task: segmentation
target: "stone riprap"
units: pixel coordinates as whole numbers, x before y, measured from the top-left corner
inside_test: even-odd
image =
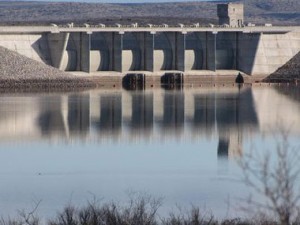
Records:
[[[264,79],[265,82],[285,82],[296,81],[300,79],[300,52],[298,52],[295,56],[284,65],[277,70],[273,73]]]
[[[36,90],[43,90],[45,91],[49,89],[66,90],[74,90],[78,89],[95,87],[95,84],[91,80],[83,78],[78,77],[74,75],[64,72],[52,67],[36,61],[21,55],[15,52],[0,46],[0,90],[5,90],[13,88],[17,89]]]

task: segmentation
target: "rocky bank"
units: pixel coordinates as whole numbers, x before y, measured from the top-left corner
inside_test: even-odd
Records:
[[[57,69],[26,57],[0,46],[0,91],[4,91],[17,89],[28,90],[37,90],[46,91],[50,89],[54,89],[64,91],[81,89],[94,87],[95,85],[91,80],[83,78],[77,77],[71,74],[63,72]]]
[[[294,57],[276,71],[264,79],[263,81],[268,82],[287,82],[299,80],[300,82],[300,52],[298,52]]]

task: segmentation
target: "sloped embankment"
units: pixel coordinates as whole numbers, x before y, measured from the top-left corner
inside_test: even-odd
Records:
[[[264,79],[263,81],[268,82],[289,82],[294,81],[300,79],[300,52],[298,52],[294,57],[276,71]]]
[[[91,80],[83,78],[77,77],[75,75],[69,74],[52,67],[36,61],[21,55],[15,52],[0,46],[0,90],[3,91],[16,90],[39,91],[57,90],[63,91],[78,90],[95,87],[95,84]]]

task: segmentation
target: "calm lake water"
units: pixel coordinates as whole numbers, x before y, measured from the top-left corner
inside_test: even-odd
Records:
[[[285,87],[199,88],[187,88],[183,90],[171,90],[157,89],[142,91],[110,90],[95,90],[79,93],[55,94],[0,94],[0,207],[2,216],[15,215],[19,209],[31,209],[36,202],[41,200],[37,213],[45,218],[52,217],[59,210],[69,203],[79,206],[96,197],[104,202],[115,201],[122,204],[127,202],[129,193],[147,193],[156,198],[163,197],[163,204],[160,210],[161,216],[175,210],[177,205],[186,208],[194,205],[211,211],[220,218],[237,215],[236,205],[239,198],[246,197],[250,192],[240,180],[242,172],[236,162],[251,148],[272,149],[275,145],[274,135],[278,132],[278,127],[283,125],[289,128],[290,142],[296,146],[300,143],[300,88],[286,86]]]

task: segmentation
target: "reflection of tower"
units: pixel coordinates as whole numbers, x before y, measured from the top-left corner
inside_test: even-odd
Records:
[[[240,133],[236,134],[236,132],[228,130],[228,132],[223,132],[219,134],[218,153],[218,157],[224,158],[223,157],[227,158],[227,157],[231,158],[240,157],[242,154],[242,142]]]
[[[242,155],[242,139],[244,133],[248,131],[257,126],[258,122],[253,100],[252,93],[252,89],[239,89],[237,93],[228,94],[224,94],[216,98],[216,104],[217,108],[216,116],[218,128],[219,135],[218,156],[221,157],[238,157]]]
[[[113,132],[122,130],[121,129],[122,117],[122,98],[121,94],[117,94],[119,95],[114,95],[104,96],[106,95],[101,96],[101,100],[100,105],[101,103],[100,114],[100,118],[99,129],[105,131],[113,131]]]
[[[148,93],[132,92],[132,107],[131,124],[132,128],[139,129],[139,128],[146,129],[152,129],[153,127],[153,95],[152,93],[146,94]]]
[[[43,135],[59,134],[63,134],[68,135],[68,128],[66,122],[65,124],[65,119],[62,108],[63,108],[63,100],[61,96],[50,97],[52,99],[48,99],[47,104],[43,105],[41,102],[41,108],[42,108],[38,121],[39,126]]]
[[[164,108],[163,123],[164,127],[169,128],[182,128],[184,125],[184,95],[182,91],[170,92],[166,91],[165,93],[164,100]]]
[[[70,132],[71,133],[76,133],[76,132],[80,133],[84,133],[88,132],[90,125],[90,110],[89,95],[71,95],[73,96],[69,96],[68,103],[68,121]]]
[[[229,157],[231,158],[238,157],[242,156],[243,151],[242,146],[242,137],[241,132],[239,129],[237,135],[234,133],[230,133],[229,140],[229,149],[228,147]]]
[[[215,126],[215,95],[209,94],[198,94],[194,96],[194,106],[195,104],[194,111],[194,119],[193,124],[194,128],[199,128],[203,130],[208,136],[212,136],[213,130]]]
[[[239,117],[240,113],[239,100],[240,102],[239,94],[234,93],[228,94],[222,96],[218,96],[216,100],[216,106],[217,108],[216,117],[218,128],[219,136],[218,153],[218,157],[227,157],[231,155],[230,151],[239,147],[232,145],[236,142],[231,142],[232,137],[236,136],[240,136],[238,127],[240,122]]]

